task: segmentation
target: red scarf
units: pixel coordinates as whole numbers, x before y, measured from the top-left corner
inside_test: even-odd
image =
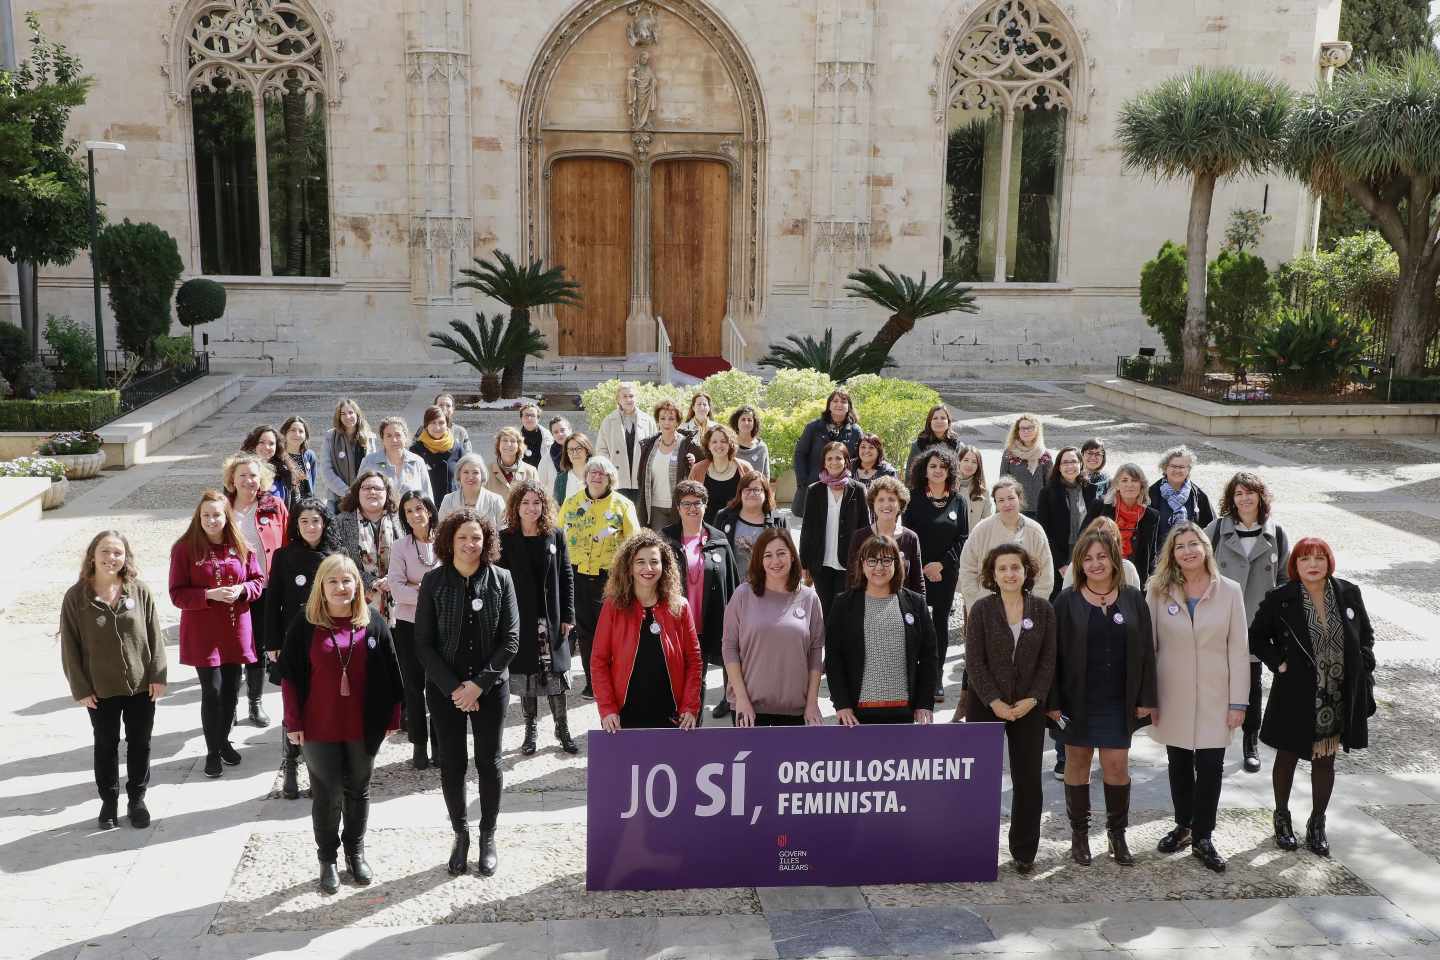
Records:
[[[1128,506],[1117,497],[1114,505],[1115,509],[1115,518],[1121,534],[1122,557],[1129,559],[1133,553],[1133,540],[1135,532],[1145,513],[1145,505],[1138,503],[1132,506]]]

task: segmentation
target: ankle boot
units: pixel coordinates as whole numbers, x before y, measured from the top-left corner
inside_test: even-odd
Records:
[[[470,842],[467,823],[461,821],[452,823],[455,836],[448,864],[448,870],[451,875],[460,875],[467,873],[467,864]]]
[[[365,856],[364,842],[361,840],[345,846],[345,858],[348,870],[354,882],[362,887],[372,883],[373,875]]]
[[[579,747],[568,730],[568,715],[565,697],[561,695],[549,695],[548,700],[555,727],[555,737],[564,752],[571,755],[579,754]]]
[[[1076,785],[1065,784],[1066,809],[1071,828],[1071,858],[1076,864],[1088,866],[1092,861],[1089,843],[1088,830],[1090,822],[1090,784]]]
[[[1319,857],[1330,857],[1330,847],[1326,833],[1325,814],[1313,814],[1307,822],[1306,839],[1306,846]]]
[[[430,758],[427,752],[426,742],[423,742],[412,744],[412,766],[415,770],[420,771],[426,770],[430,764]]]
[[[1131,784],[1121,785],[1104,784],[1104,792],[1107,814],[1108,855],[1118,864],[1126,866],[1134,865],[1135,861],[1126,841],[1126,830],[1128,826],[1128,811],[1130,802]]]
[[[118,827],[118,796],[110,795],[102,798],[101,809],[97,819],[97,827],[102,830],[114,829]]]
[[[477,863],[478,872],[483,876],[493,876],[498,868],[498,856],[495,841],[495,828],[487,830],[482,829],[479,833],[479,853]]]
[[[266,727],[272,722],[264,709],[260,698],[256,697],[249,700],[248,720],[253,726],[261,728]]]
[[[328,862],[322,861],[320,865],[319,885],[323,894],[334,894],[338,892],[340,884],[338,869],[334,860]]]
[[[1299,843],[1294,833],[1289,809],[1280,808],[1275,811],[1273,816],[1274,836],[1277,848],[1287,851],[1294,851],[1298,849]]]
[[[282,762],[283,781],[282,786],[282,797],[288,800],[294,800],[299,798],[300,793],[298,785],[298,759],[287,755]]]
[[[538,698],[525,696],[520,698],[524,723],[524,736],[520,750],[521,754],[526,756],[533,755],[537,748],[537,730]]]
[[[1243,766],[1246,772],[1255,773],[1261,771],[1261,762],[1258,755],[1258,735],[1254,733],[1245,733],[1242,738],[1243,760]]]

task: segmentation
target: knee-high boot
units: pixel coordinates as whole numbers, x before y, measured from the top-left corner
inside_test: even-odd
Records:
[[[1131,783],[1120,785],[1104,784],[1104,792],[1107,814],[1107,832],[1109,856],[1119,864],[1128,866],[1134,864],[1134,858],[1128,848],[1126,837],[1131,788]]]
[[[547,699],[555,727],[555,736],[564,752],[573,755],[579,753],[579,748],[568,729],[568,710],[565,696],[561,694],[550,694]]]
[[[1088,832],[1090,821],[1090,789],[1088,784],[1078,785],[1065,784],[1065,794],[1067,815],[1071,826],[1071,859],[1079,865],[1089,865],[1092,859],[1089,844]]]
[[[521,754],[526,756],[533,755],[537,750],[538,697],[522,696],[521,701],[524,724],[524,736],[520,750]]]

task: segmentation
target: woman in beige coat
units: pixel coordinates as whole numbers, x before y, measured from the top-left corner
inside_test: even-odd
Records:
[[[1225,751],[1236,729],[1242,725],[1248,702],[1249,675],[1247,619],[1243,591],[1237,583],[1220,575],[1209,540],[1200,526],[1185,520],[1172,526],[1145,591],[1155,637],[1159,711],[1155,714],[1153,738],[1167,747],[1169,776],[1177,826],[1157,844],[1160,852],[1171,853],[1190,845],[1194,857],[1214,872],[1224,872],[1225,862],[1211,842],[1220,796]]]
[[[505,426],[497,433],[494,446],[494,459],[490,465],[485,488],[497,494],[506,502],[513,487],[522,480],[538,480],[538,471],[523,460],[525,447],[523,435],[517,427]]]

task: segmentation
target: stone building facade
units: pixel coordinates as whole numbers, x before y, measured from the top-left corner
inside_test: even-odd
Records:
[[[585,282],[586,305],[537,316],[556,356],[653,352],[660,315],[679,354],[721,354],[732,331],[749,341],[749,360],[787,333],[873,329],[884,315],[845,296],[845,275],[866,264],[933,278],[947,270],[975,283],[980,313],[926,320],[896,348],[904,371],[922,373],[1102,366],[1154,338],[1138,312],[1137,271],[1165,239],[1184,239],[1187,189],[1125,175],[1115,141],[1115,114],[1128,96],[1172,73],[1203,64],[1270,70],[1299,90],[1313,86],[1338,28],[1340,0],[547,0],[204,0],[112,6],[73,0],[30,0],[47,30],[81,57],[98,82],[71,128],[76,138],[123,141],[128,152],[99,156],[99,191],[111,218],[155,221],[178,239],[189,275],[214,274],[229,288],[230,311],[206,331],[219,360],[265,372],[364,373],[431,371],[449,358],[427,346],[427,333],[496,306],[455,285],[473,257],[493,250],[563,263]],[[1233,208],[1262,209],[1271,216],[1260,251],[1273,266],[1309,245],[1316,209],[1299,185],[1278,176],[1224,185],[1215,198],[1214,239]],[[89,315],[88,260],[42,272],[40,312]],[[0,271],[0,316],[18,321],[13,270]]]

